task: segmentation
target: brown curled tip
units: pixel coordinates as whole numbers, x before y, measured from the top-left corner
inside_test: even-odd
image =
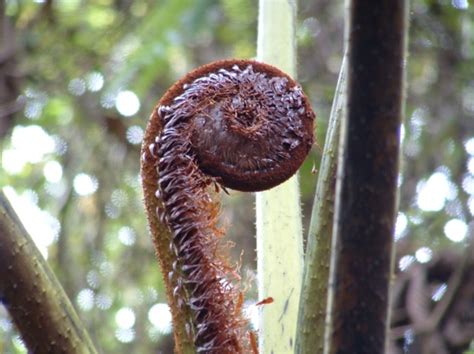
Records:
[[[208,187],[213,184],[244,191],[258,191],[276,186],[294,174],[305,158],[313,143],[313,126],[315,116],[304,93],[295,81],[275,67],[254,61],[242,60],[224,60],[205,65],[191,72],[172,86],[161,99],[152,114],[146,130],[142,150],[142,177],[147,215],[165,280],[168,298],[172,312],[178,353],[183,341],[191,341],[199,353],[238,353],[255,351],[255,339],[241,313],[243,295],[236,266],[231,266],[221,251],[223,247],[219,242],[222,231],[217,227],[218,203],[212,200],[212,191]],[[271,302],[269,297],[262,304]]]
[[[217,177],[224,186],[241,191],[259,191],[271,188],[283,182],[294,174],[303,162],[313,144],[315,115],[311,108],[309,101],[298,84],[289,76],[273,66],[255,61],[245,60],[224,60],[205,65],[191,72],[171,87],[161,99],[154,113],[160,115],[163,123],[172,115],[184,115],[193,119],[190,136],[197,160],[201,169],[210,175]]]

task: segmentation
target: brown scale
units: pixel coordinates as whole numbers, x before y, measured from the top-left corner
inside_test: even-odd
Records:
[[[172,86],[160,100],[151,117],[146,130],[142,152],[142,177],[148,218],[162,269],[166,276],[167,293],[175,324],[185,321],[183,334],[195,344],[197,352],[212,353],[238,353],[255,351],[254,335],[247,332],[248,323],[241,315],[243,297],[236,266],[231,266],[223,254],[220,240],[223,233],[217,226],[219,203],[212,200],[212,185],[226,187],[244,191],[259,191],[273,187],[287,179],[297,171],[313,144],[313,126],[315,116],[303,91],[288,75],[269,65],[253,61],[237,60],[226,60],[212,63],[196,69]],[[180,336],[176,335],[177,351],[181,350]]]

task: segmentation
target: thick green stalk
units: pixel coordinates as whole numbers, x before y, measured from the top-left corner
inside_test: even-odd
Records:
[[[340,127],[343,112],[345,97],[346,74],[344,57],[340,72],[329,120],[317,184],[308,236],[303,283],[299,309],[298,326],[296,345],[297,353],[323,353],[324,336],[330,256],[331,252],[335,193]]]
[[[63,289],[55,276],[21,223],[4,194],[0,190],[0,299],[9,312],[24,341],[30,352],[35,353],[54,353],[93,354],[97,353],[88,334]]]
[[[302,231],[298,176],[293,176],[289,181],[269,191],[256,193],[257,245],[259,295],[261,299],[269,297],[275,299],[273,303],[262,307],[260,319],[259,340],[260,353],[291,353],[294,348],[303,266]],[[296,2],[285,0],[259,0],[259,14],[257,60],[274,65],[295,77],[295,24]]]

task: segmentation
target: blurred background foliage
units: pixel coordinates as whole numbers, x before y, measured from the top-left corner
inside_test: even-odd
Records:
[[[229,57],[248,58],[255,57],[257,0],[94,0],[5,0],[0,7],[0,123],[2,171],[0,181],[21,219],[57,275],[97,344],[104,353],[172,353],[171,323],[160,274],[146,224],[139,178],[140,145],[147,117],[166,88],[192,68],[211,61]],[[406,116],[402,131],[403,147],[400,206],[396,230],[397,250],[397,269],[402,273],[411,264],[428,262],[438,253],[446,249],[462,250],[473,230],[474,200],[474,13],[467,0],[419,0],[411,3]],[[306,226],[313,196],[318,165],[324,140],[326,126],[342,55],[344,23],[343,1],[304,1],[299,1],[297,36],[298,50],[298,76],[317,113],[317,142],[301,173],[302,199]],[[253,196],[232,192],[223,202],[222,219],[236,245],[233,251],[235,261],[244,249],[242,273],[251,286],[255,277]],[[4,308],[0,306],[0,353],[27,353]],[[249,291],[249,299],[256,298],[254,285]]]

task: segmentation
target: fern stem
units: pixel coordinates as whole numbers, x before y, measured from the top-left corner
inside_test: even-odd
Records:
[[[260,353],[289,353],[293,351],[295,341],[298,307],[303,269],[302,229],[298,177],[295,176],[283,184],[269,191],[257,193],[256,200],[258,277],[259,298],[273,297],[274,303],[262,307],[260,317],[259,340]],[[276,66],[287,72],[294,77],[296,73],[295,66],[295,24],[296,2],[284,0],[259,0],[259,13],[257,59]]]

